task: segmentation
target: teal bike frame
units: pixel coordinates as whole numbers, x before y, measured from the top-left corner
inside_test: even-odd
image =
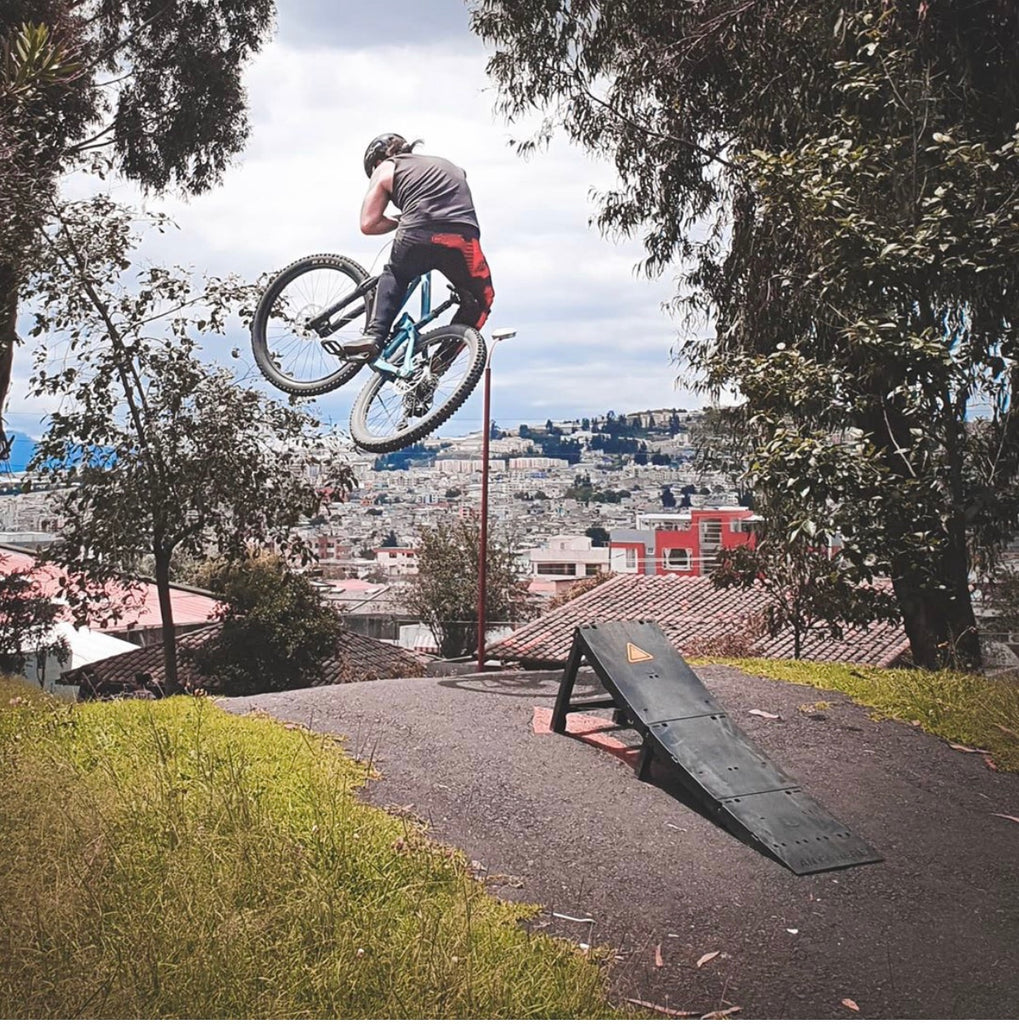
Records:
[[[422,329],[435,320],[451,307],[458,304],[458,298],[451,287],[451,297],[435,308],[431,308],[432,294],[431,271],[411,281],[401,307],[402,311],[380,355],[369,364],[377,372],[398,377],[410,377],[413,371],[413,362]],[[420,292],[420,315],[415,319],[405,308],[418,288]]]
[[[401,305],[402,314],[396,322],[379,356],[367,364],[375,371],[391,378],[409,378],[413,373],[413,362],[422,329],[434,321],[451,307],[459,304],[459,296],[450,285],[450,298],[433,309],[431,271],[411,280]],[[308,325],[322,337],[324,347],[329,348],[328,335],[356,319],[366,311],[364,303],[350,311],[349,306],[371,292],[380,280],[377,276],[365,280],[353,292],[339,303],[316,316]],[[420,313],[415,319],[405,308],[416,291],[420,291]],[[337,313],[341,314],[338,320],[333,320]]]

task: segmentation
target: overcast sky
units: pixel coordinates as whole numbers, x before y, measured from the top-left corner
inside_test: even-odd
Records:
[[[496,96],[485,75],[486,50],[470,30],[462,0],[278,0],[278,34],[246,72],[252,128],[249,144],[217,190],[187,202],[163,200],[149,204],[170,211],[180,230],[148,239],[144,254],[149,260],[181,262],[204,274],[239,273],[252,279],[309,253],[343,253],[378,272],[392,237],[367,238],[358,232],[358,214],[366,183],[361,163],[367,141],[386,130],[426,140],[420,151],[443,155],[466,168],[482,226],[482,240],[492,271],[497,298],[487,328],[514,327],[518,337],[500,344],[493,361],[492,415],[502,425],[653,407],[699,408],[703,400],[673,386],[679,369],[669,358],[678,326],[661,308],[674,292],[670,276],[651,282],[635,274],[640,245],[609,242],[588,224],[596,209],[589,192],[614,184],[612,168],[562,141],[524,161],[509,144],[523,129],[506,125],[492,112]],[[38,436],[41,410],[22,397],[30,360],[23,348],[9,407],[10,427]],[[344,426],[352,399],[364,378],[362,374],[339,392],[316,400],[316,412],[327,422]],[[241,344],[242,360],[232,363],[242,378],[255,379],[247,343],[240,335],[210,348],[212,357],[228,361],[231,347]],[[480,390],[455,421],[460,429],[477,429],[481,419]],[[133,190],[120,186],[118,198],[134,200]]]

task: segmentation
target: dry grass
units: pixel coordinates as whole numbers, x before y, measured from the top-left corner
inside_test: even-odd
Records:
[[[366,772],[327,738],[261,718],[228,716],[206,700],[189,698],[66,706],[0,681],[0,976],[0,1017],[239,1018],[515,1017],[571,1018],[620,1016],[604,999],[603,967],[564,943],[527,932],[516,923],[534,909],[497,901],[469,876],[462,855],[429,842],[417,827],[360,803],[355,794]]]
[[[999,770],[1019,772],[1019,685],[1014,681],[950,671],[933,672],[909,669],[883,669],[861,666],[753,659],[730,662],[748,673],[845,693],[880,717],[898,719],[917,724],[927,732],[952,742],[988,750]]]

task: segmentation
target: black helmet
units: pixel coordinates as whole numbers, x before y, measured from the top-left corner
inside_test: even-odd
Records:
[[[369,144],[364,155],[364,167],[366,175],[370,178],[378,164],[388,157],[409,148],[407,141],[403,136],[395,133],[384,133],[373,139]]]

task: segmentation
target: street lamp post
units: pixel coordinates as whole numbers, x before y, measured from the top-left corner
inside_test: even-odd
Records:
[[[492,331],[492,343],[488,350],[484,372],[483,403],[482,482],[478,572],[478,624],[477,669],[479,673],[484,671],[486,640],[485,636],[487,585],[486,574],[487,564],[488,487],[489,465],[491,363],[496,345],[501,341],[515,336],[516,330],[505,328]]]

